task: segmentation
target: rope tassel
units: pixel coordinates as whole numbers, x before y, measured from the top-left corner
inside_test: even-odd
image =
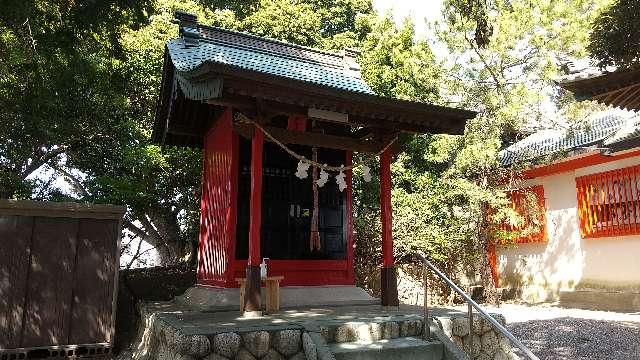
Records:
[[[319,187],[323,187],[328,181],[329,175],[323,168],[320,173],[320,177],[316,182],[316,183]]]
[[[300,179],[306,179],[308,176],[308,172],[310,165],[308,162],[303,161],[303,159],[300,159],[297,166],[297,170],[295,174],[295,176],[299,178]]]
[[[338,185],[339,190],[342,192],[347,186],[345,179],[345,175],[342,169],[336,177],[336,181]],[[341,169],[345,167],[341,166]]]

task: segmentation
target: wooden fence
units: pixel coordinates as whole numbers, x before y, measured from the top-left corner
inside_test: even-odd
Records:
[[[124,211],[121,206],[0,200],[0,359],[46,357],[106,355],[111,352],[114,335],[121,221]]]

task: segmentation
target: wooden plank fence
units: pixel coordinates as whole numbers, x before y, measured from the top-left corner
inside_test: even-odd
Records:
[[[0,200],[0,360],[8,354],[19,354],[21,358],[30,358],[29,351],[37,351],[50,351],[56,355],[78,355],[78,345],[82,345],[87,353],[95,353],[96,345],[101,353],[109,353],[114,337],[121,222],[125,209],[120,206]]]

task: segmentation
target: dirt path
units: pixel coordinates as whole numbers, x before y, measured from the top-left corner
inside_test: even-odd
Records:
[[[489,312],[503,314],[506,319],[508,329],[537,355],[542,360],[570,359],[609,360],[623,360],[640,359],[640,313],[622,313],[559,308],[553,305],[541,305],[533,306],[509,304],[504,304],[498,308],[488,308]]]

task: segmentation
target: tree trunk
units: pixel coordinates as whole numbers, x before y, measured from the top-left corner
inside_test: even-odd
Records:
[[[489,205],[485,202],[481,204],[481,214],[480,225],[478,233],[478,238],[479,250],[481,258],[481,262],[480,273],[485,301],[494,305],[499,305],[499,299],[497,290],[494,283],[489,258],[489,247],[491,239],[489,237],[489,226],[488,215]]]

